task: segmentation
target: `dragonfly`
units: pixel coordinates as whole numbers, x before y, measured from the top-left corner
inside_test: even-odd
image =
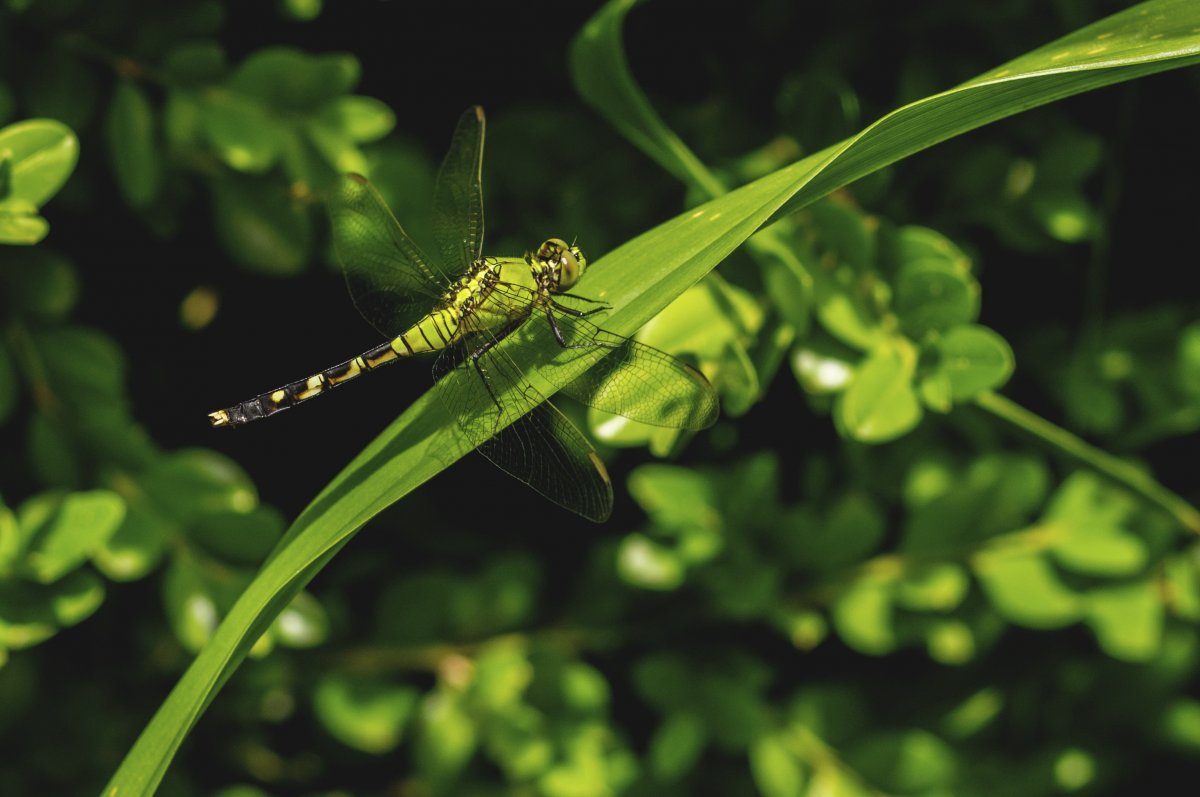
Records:
[[[700,431],[714,423],[720,409],[716,392],[702,373],[673,355],[597,326],[588,319],[609,309],[607,303],[570,292],[584,275],[589,263],[579,246],[552,237],[522,257],[483,257],[482,162],[486,117],[477,105],[461,115],[436,180],[432,208],[436,257],[428,257],[402,228],[375,187],[360,174],[344,174],[328,201],[334,244],[352,300],[363,317],[388,340],[352,359],[208,415],[212,427],[236,427],[276,414],[388,364],[420,355],[432,355],[436,394],[469,443],[493,463],[560,506],[599,523],[607,519],[613,507],[613,488],[605,465],[587,438],[544,394],[555,391],[605,412],[661,427]],[[539,390],[531,377],[536,373],[545,387]]]

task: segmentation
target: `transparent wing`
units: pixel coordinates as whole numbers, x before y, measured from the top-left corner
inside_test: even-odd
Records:
[[[600,410],[657,426],[695,430],[706,428],[715,422],[719,411],[719,399],[713,387],[701,373],[672,355],[629,338],[602,329],[585,319],[571,314],[572,308],[561,306],[541,311],[521,328],[520,335],[526,343],[515,356],[522,367],[538,367],[539,373],[572,398]],[[499,285],[494,294],[498,301],[507,305],[528,307],[533,300],[531,292],[519,286]],[[572,355],[564,360],[558,357],[565,347]],[[524,362],[524,358],[543,357],[540,362]]]
[[[490,348],[479,357],[477,368],[471,354],[496,341],[489,333],[478,334],[465,342],[463,347],[442,352],[434,366],[437,392],[471,444],[496,465],[557,504],[599,523],[610,517],[613,501],[612,485],[603,464],[585,436],[523,377],[515,362],[498,348]]]
[[[449,150],[441,165],[435,186],[433,202],[433,229],[443,267],[447,273],[460,274],[481,257],[484,224],[481,173],[485,127],[482,107],[474,106],[463,113],[454,132]]]
[[[387,337],[394,337],[431,310],[450,281],[438,267],[431,264],[405,232],[375,188],[362,175],[348,174],[343,176],[329,203],[333,239],[353,301],[366,320]]]

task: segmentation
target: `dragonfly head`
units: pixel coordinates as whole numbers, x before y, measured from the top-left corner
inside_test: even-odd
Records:
[[[551,238],[542,243],[535,255],[536,260],[543,270],[552,274],[553,290],[557,292],[568,290],[579,280],[587,266],[587,259],[579,247],[556,238]]]

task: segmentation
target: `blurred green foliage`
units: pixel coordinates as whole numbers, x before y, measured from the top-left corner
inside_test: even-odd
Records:
[[[166,795],[510,794],[579,797],[625,794],[896,795],[1123,794],[1148,777],[1168,778],[1200,757],[1200,559],[1195,510],[1151,478],[1186,485],[1155,446],[1193,444],[1200,425],[1200,326],[1195,299],[1167,289],[1142,308],[1089,301],[1084,318],[1026,317],[1020,293],[984,304],[987,258],[1090,258],[1086,272],[1069,276],[1087,297],[1103,290],[1116,217],[1113,193],[1125,167],[1101,135],[1054,106],[930,162],[870,176],[768,227],[637,333],[645,342],[692,358],[721,391],[725,421],[700,440],[589,411],[587,422],[631,500],[607,528],[563,534],[572,552],[546,551],[547,536],[504,541],[417,498],[379,521],[405,562],[368,548],[346,551],[326,578],[279,609],[161,787]],[[177,672],[208,642],[288,524],[231,456],[188,443],[174,448],[148,433],[155,407],[133,401],[131,377],[155,364],[131,361],[117,335],[88,322],[91,276],[107,265],[100,253],[61,254],[56,213],[102,216],[130,237],[186,246],[196,222],[245,273],[292,280],[327,256],[321,197],[339,171],[367,172],[419,241],[437,153],[394,133],[408,124],[398,106],[356,93],[362,70],[356,55],[267,43],[283,37],[225,27],[226,7],[214,2],[8,0],[0,11],[0,715],[0,793],[97,793]],[[578,91],[595,106],[602,91],[624,91],[640,113],[607,120],[665,169],[661,176],[581,110],[546,100],[493,115],[488,154],[489,249],[518,251],[550,230],[570,230],[597,253],[671,215],[858,131],[867,115],[946,87],[938,52],[907,56],[883,109],[856,93],[853,60],[871,55],[848,27],[782,74],[758,74],[774,115],[754,129],[730,91],[666,107],[677,137],[627,74],[620,49],[571,55]],[[1100,0],[1048,7],[1027,2],[1000,3],[981,24],[1003,42],[1033,27],[1065,31],[1115,10]],[[1073,430],[1133,461],[1129,480],[1065,429],[1024,426],[1041,441],[1003,434],[1014,416],[987,400],[1010,380]],[[172,337],[207,328],[221,302],[212,289],[198,286],[181,304]],[[321,24],[320,0],[280,0],[274,11],[288,25]],[[550,508],[536,507],[541,526],[576,530]],[[617,47],[627,2],[605,10]],[[754,19],[769,28],[781,5],[765,2]],[[1152,108],[1155,123],[1172,123],[1174,108]],[[503,484],[504,501],[538,501]],[[73,177],[80,147],[91,168]]]

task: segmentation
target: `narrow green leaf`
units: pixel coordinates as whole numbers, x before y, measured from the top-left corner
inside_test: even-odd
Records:
[[[1191,0],[1155,0],[1108,18],[962,86],[901,108],[856,136],[666,222],[597,259],[578,289],[613,306],[604,326],[628,336],[698,280],[764,224],[877,169],[945,139],[1003,117],[1094,88],[1200,62],[1200,8]],[[143,732],[108,786],[114,796],[150,793],[161,780],[169,762],[205,708],[276,615],[370,518],[454,462],[467,451],[428,392],[379,435],[304,511]],[[540,388],[552,392],[536,374],[530,375]]]
[[[147,207],[157,196],[162,179],[162,174],[155,112],[145,92],[133,82],[123,80],[117,86],[110,104],[105,129],[109,156],[120,191],[130,206],[139,209]]]
[[[58,191],[73,171],[78,157],[79,145],[74,133],[62,123],[49,119],[33,119],[10,125],[0,130],[0,157],[7,157],[11,163],[9,200],[16,199],[38,208]]]

